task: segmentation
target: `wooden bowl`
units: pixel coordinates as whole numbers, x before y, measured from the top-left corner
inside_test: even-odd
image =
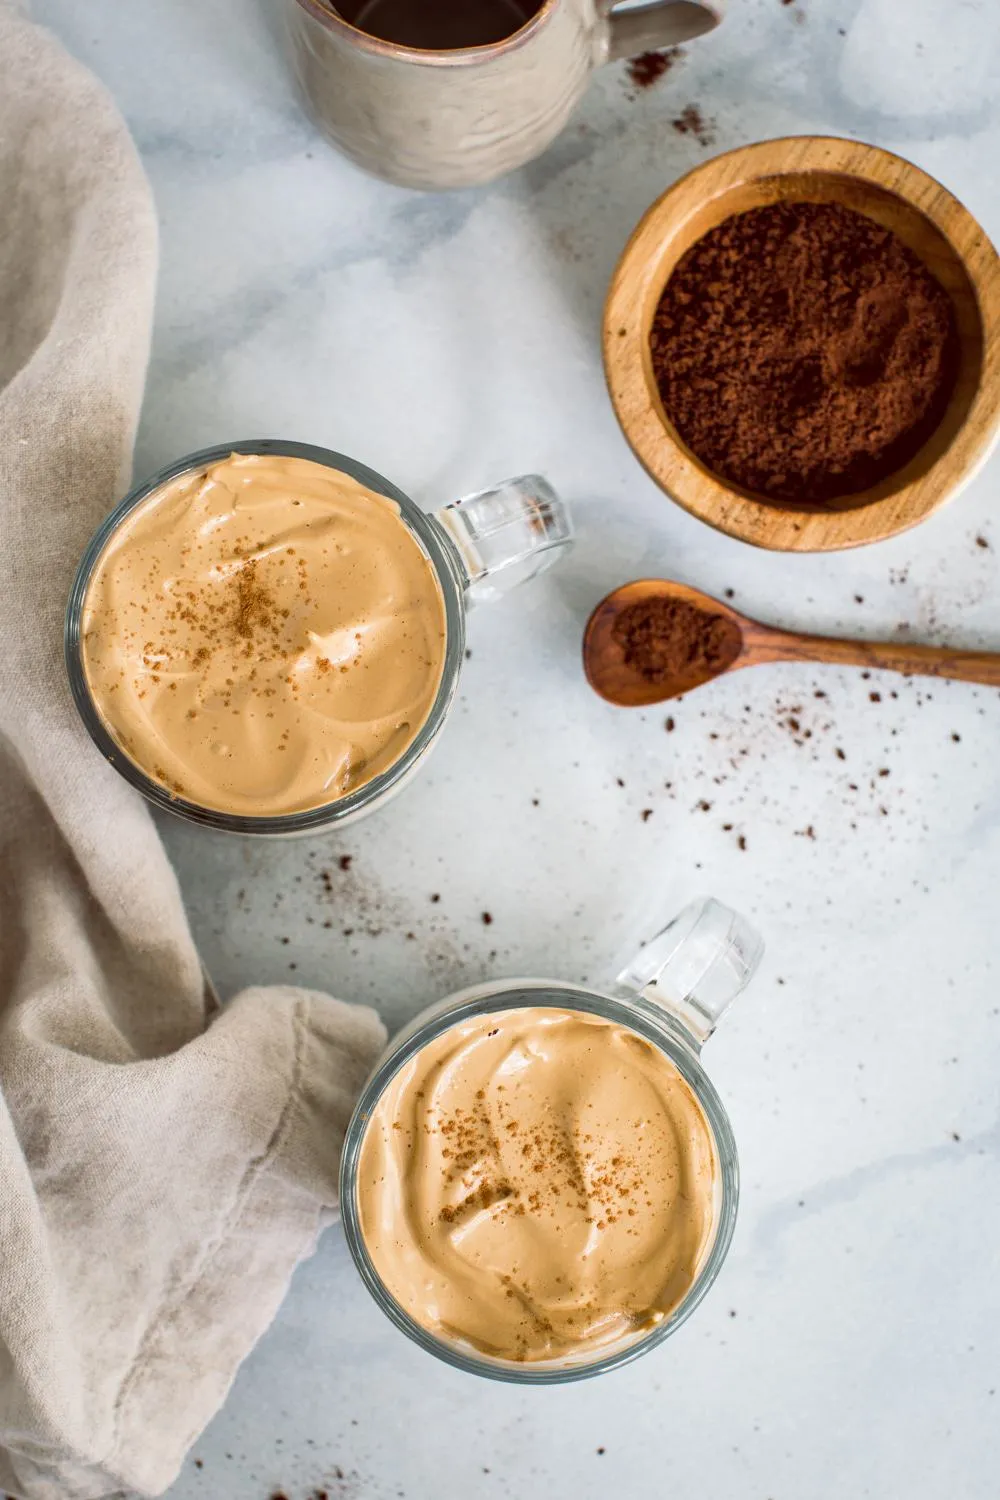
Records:
[[[879,148],[838,138],[794,137],[755,144],[718,156],[681,178],[649,209],[629,240],[612,280],[606,303],[603,335],[606,378],[618,420],[637,457],[662,489],[688,511],[725,533],[766,549],[799,551],[836,550],[881,540],[918,524],[959,491],[985,461],[1000,429],[1000,259],[981,226],[945,188],[909,162]],[[906,465],[872,488],[822,504],[787,503],[752,494],[715,476],[685,445],[665,415],[653,373],[649,344],[650,327],[662,291],[679,259],[694,242],[729,215],[780,200],[834,201],[864,214],[892,230],[916,253],[949,292],[955,307],[960,343],[958,383],[939,426]]]

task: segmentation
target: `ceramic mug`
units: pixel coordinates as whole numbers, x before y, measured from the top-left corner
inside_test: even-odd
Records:
[[[307,834],[356,821],[390,800],[412,778],[435,744],[452,705],[465,655],[465,619],[470,604],[494,600],[551,566],[573,542],[569,510],[540,475],[521,476],[446,505],[429,515],[382,475],[344,455],[311,445],[273,440],[255,440],[223,445],[191,454],[171,464],[131,491],[96,530],[78,567],[68,605],[65,626],[65,660],[74,701],[92,740],[118,772],[154,805],[208,828],[245,835],[285,836]],[[113,737],[88,684],[83,652],[83,623],[89,584],[109,542],[130,514],[165,485],[183,475],[225,460],[234,453],[300,458],[346,473],[370,490],[392,499],[438,579],[445,605],[446,648],[441,682],[426,722],[399,758],[372,780],[322,806],[278,815],[254,816],[224,812],[186,800],[146,774]]]
[[[427,189],[460,187],[489,181],[540,155],[560,132],[586,89],[592,70],[606,62],[690,41],[718,25],[721,0],[660,0],[623,10],[606,0],[546,0],[523,26],[506,39],[483,46],[431,52],[402,46],[372,36],[345,21],[327,0],[284,0],[288,42],[293,67],[313,119],[345,154],[369,172],[399,185]]]
[[[400,1329],[425,1350],[459,1369],[495,1379],[524,1384],[562,1383],[605,1372],[644,1354],[665,1340],[691,1315],[716,1279],[730,1247],[735,1226],[739,1188],[738,1160],[732,1130],[724,1106],[701,1065],[701,1048],[728,1007],[754,975],[764,949],[759,935],[744,918],[712,898],[692,902],[631,960],[606,993],[555,980],[525,979],[486,984],[451,996],[420,1014],[390,1045],[364,1087],[346,1132],[340,1177],[340,1201],[345,1235],[357,1268],[377,1304]],[[359,1201],[359,1175],[365,1134],[378,1101],[392,1080],[426,1045],[450,1029],[482,1016],[525,1007],[545,1007],[591,1014],[628,1029],[664,1053],[682,1075],[700,1105],[714,1139],[717,1161],[713,1228],[693,1281],[677,1307],[650,1331],[626,1344],[571,1361],[548,1360],[530,1364],[486,1355],[466,1344],[437,1337],[412,1317],[383,1282],[366,1247]]]

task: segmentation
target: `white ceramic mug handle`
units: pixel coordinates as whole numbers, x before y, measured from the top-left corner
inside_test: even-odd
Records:
[[[693,40],[714,29],[723,18],[719,0],[706,3],[696,0],[651,0],[653,2],[620,10],[612,6],[607,12],[608,31],[606,61],[610,62],[638,55],[647,50],[661,50]]]

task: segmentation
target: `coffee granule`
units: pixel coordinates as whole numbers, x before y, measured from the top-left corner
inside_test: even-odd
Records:
[[[706,119],[698,105],[689,104],[671,122],[673,129],[680,135],[693,135],[701,145],[706,146],[712,144],[715,138],[713,121]]]
[[[649,88],[668,72],[675,62],[682,57],[682,49],[675,47],[664,51],[647,51],[628,60],[627,71],[629,81],[638,88],[645,89]]]
[[[634,603],[621,612],[612,629],[613,640],[621,647],[625,664],[648,682],[667,683],[705,680],[728,667],[741,652],[742,636],[738,625],[727,617],[709,613],[686,601],[666,596],[654,596]]]
[[[729,217],[696,242],[679,261],[662,294],[649,337],[653,368],[666,413],[684,442],[713,472],[751,492],[777,500],[822,503],[875,485],[910,460],[940,423],[957,378],[959,348],[953,304],[941,284],[898,236],[864,215],[834,203],[779,202]]]

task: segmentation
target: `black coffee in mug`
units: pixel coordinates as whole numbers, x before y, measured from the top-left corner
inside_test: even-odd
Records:
[[[337,0],[336,11],[348,23],[374,37],[399,45],[426,51],[444,51],[486,45],[504,40],[519,30],[542,8],[546,0]]]

